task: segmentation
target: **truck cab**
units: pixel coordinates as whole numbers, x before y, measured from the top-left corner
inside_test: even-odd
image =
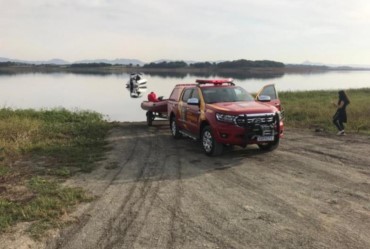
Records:
[[[281,137],[283,136],[283,122],[281,114],[281,105],[274,85],[267,85],[259,92],[255,98],[242,88],[234,84],[232,79],[220,79],[208,80],[198,79],[195,84],[177,84],[173,90],[167,103],[168,116],[170,121],[171,132],[174,138],[185,136],[201,141],[204,150],[207,155],[221,155],[224,145],[236,145],[244,147],[248,144],[257,144],[262,150],[272,150],[277,148]]]

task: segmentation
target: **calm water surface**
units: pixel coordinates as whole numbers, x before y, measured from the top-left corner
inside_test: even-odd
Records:
[[[62,107],[72,110],[89,110],[96,111],[105,115],[106,119],[112,121],[145,121],[145,111],[140,108],[140,103],[145,100],[148,92],[155,91],[158,96],[168,97],[172,90],[175,84],[184,83],[192,83],[198,78],[213,78],[211,77],[184,75],[181,77],[167,76],[143,75],[148,80],[147,87],[147,92],[143,94],[141,98],[131,98],[130,94],[125,85],[129,78],[128,74],[89,75],[65,73],[55,73],[51,74],[30,74],[0,75],[0,107],[45,109]],[[350,72],[330,72],[318,74],[287,74],[273,78],[251,78],[235,77],[235,83],[243,87],[253,94],[265,85],[274,83],[279,91],[293,91],[338,89],[361,88],[370,88],[370,71],[352,71]]]

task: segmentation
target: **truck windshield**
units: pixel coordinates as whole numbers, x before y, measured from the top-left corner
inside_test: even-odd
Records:
[[[254,100],[252,96],[242,88],[240,87],[213,87],[211,88],[202,88],[202,92],[204,97],[205,102],[209,104],[211,103],[226,102],[250,101]]]

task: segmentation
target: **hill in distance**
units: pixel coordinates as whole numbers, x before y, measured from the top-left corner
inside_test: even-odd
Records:
[[[137,65],[142,66],[147,63],[137,59],[118,58],[113,60],[105,59],[82,60],[71,62],[58,58],[56,58],[44,61],[37,61],[23,60],[0,57],[0,63],[5,62],[10,62],[27,64],[40,65],[44,64],[51,65],[68,65],[76,63],[80,64],[99,63],[105,63],[115,65]],[[306,67],[304,66],[313,67],[320,67],[341,68],[345,68],[347,67],[359,69],[366,69],[366,70],[370,69],[370,65],[349,64],[347,65],[331,64],[327,64],[316,62],[312,62],[307,60],[299,64],[287,63],[286,66],[301,67]],[[191,64],[200,62],[201,61],[187,60],[179,60],[162,59],[150,62],[151,63],[160,64],[158,63],[168,62],[183,61],[187,63],[187,64]],[[212,62],[219,63],[227,60],[220,60],[218,61],[209,61]]]
[[[116,59],[112,60],[104,59],[88,60],[84,60],[72,62],[67,61],[62,59],[58,59],[58,58],[45,61],[35,61],[21,60],[8,58],[0,57],[0,62],[10,62],[21,63],[39,65],[44,64],[65,65],[76,63],[80,63],[84,64],[91,63],[102,63],[124,65],[131,65],[129,64],[136,65],[144,65],[145,63],[139,60],[135,59]]]
[[[45,61],[30,61],[24,60],[12,59],[8,58],[0,57],[0,62],[13,62],[17,63],[32,64],[38,65],[43,64],[48,64],[61,65],[70,64],[70,63],[64,60],[60,59],[53,59]]]
[[[145,62],[135,59],[116,59],[112,60],[104,59],[96,59],[94,60],[83,60],[72,62],[75,63],[80,63],[84,64],[91,63],[104,63],[111,64],[116,65],[114,64],[123,65],[131,65],[129,64],[135,65],[139,65],[141,66],[145,64]]]

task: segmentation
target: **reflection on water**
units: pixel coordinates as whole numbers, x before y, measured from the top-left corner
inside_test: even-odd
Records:
[[[73,110],[79,109],[96,111],[102,113],[111,121],[146,121],[145,111],[140,108],[141,102],[147,98],[147,93],[153,91],[159,96],[168,97],[176,84],[183,83],[194,83],[197,78],[214,78],[219,77],[234,78],[236,85],[240,85],[251,93],[255,93],[265,85],[274,83],[278,91],[293,91],[329,89],[370,88],[370,72],[366,71],[332,72],[317,74],[274,74],[260,75],[244,74],[182,73],[147,73],[142,75],[148,82],[140,88],[137,98],[132,98],[132,91],[125,86],[129,80],[129,74],[108,74],[96,73],[92,74],[68,73],[56,73],[0,74],[0,107],[23,108],[32,108],[36,109],[61,107]]]
[[[281,78],[287,75],[314,75],[336,73],[353,73],[353,71],[335,71],[337,72],[320,70],[310,71],[305,71],[292,73],[276,72],[271,71],[263,72],[236,71],[227,71],[215,72],[209,71],[189,72],[177,71],[175,70],[170,72],[168,71],[161,71],[145,72],[145,75],[148,75],[152,77],[159,77],[165,79],[183,79],[195,77],[198,78],[232,78],[236,80],[259,79],[272,79]],[[55,75],[60,74],[91,75],[98,76],[107,76],[114,75],[119,76],[127,73],[117,72],[111,71],[103,69],[99,71],[90,69],[74,69],[73,71],[69,71],[63,72],[62,69],[58,69],[58,71],[51,71],[49,72],[46,70],[38,72],[27,72],[5,71],[0,70],[0,77],[5,76],[17,75],[24,74],[51,74]],[[140,72],[134,72],[137,73],[142,73]]]
[[[187,77],[188,75],[188,73],[182,72],[175,72],[177,71],[169,72],[163,72],[157,71],[159,72],[147,72],[146,75],[148,75],[152,77],[159,77],[165,79],[172,78],[179,79],[183,79]]]
[[[175,72],[147,72],[146,74],[151,76],[155,76],[165,78],[171,78],[184,79],[188,77],[205,78],[232,78],[237,80],[256,79],[270,79],[279,78],[284,76],[284,72],[274,72],[262,74],[263,73],[251,73],[247,71],[243,72],[216,72],[218,73],[212,72],[179,72],[173,71]]]
[[[264,74],[258,73],[240,72],[231,72],[229,73],[227,72],[217,74],[221,77],[226,78],[233,78],[238,80],[255,79],[273,79],[280,78],[284,76],[284,74],[283,72],[279,73],[278,72],[274,73],[270,73]]]

